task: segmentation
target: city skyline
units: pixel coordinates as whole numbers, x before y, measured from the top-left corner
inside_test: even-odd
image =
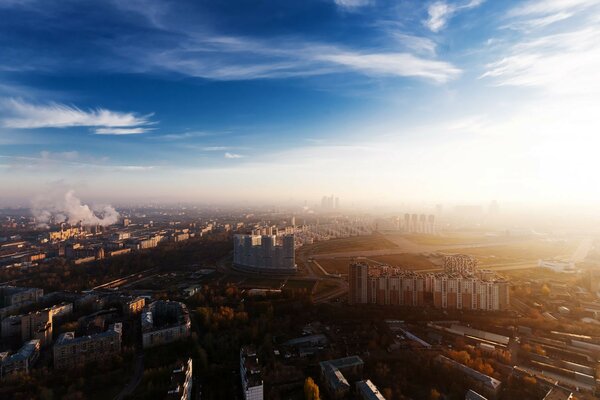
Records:
[[[87,203],[141,201],[251,202],[318,201],[324,193],[334,193],[349,204],[415,202],[486,203],[588,206],[596,212],[600,189],[594,182],[600,163],[595,155],[597,123],[594,106],[600,99],[597,71],[600,67],[600,5],[592,0],[495,2],[479,0],[391,2],[371,0],[318,0],[302,2],[202,2],[169,3],[146,0],[98,3],[0,1],[4,23],[0,29],[0,40],[7,56],[0,59],[0,174],[2,205],[26,205],[58,184],[74,191]]]

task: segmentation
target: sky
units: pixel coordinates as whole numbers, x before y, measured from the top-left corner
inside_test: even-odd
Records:
[[[143,201],[246,202],[317,202],[322,195],[334,193],[348,204],[403,204],[407,202],[508,203],[593,207],[600,202],[600,122],[600,3],[596,0],[535,0],[525,1],[455,0],[416,1],[348,0],[176,1],[0,0],[0,205],[26,204],[55,187],[71,188],[86,200],[116,203]]]

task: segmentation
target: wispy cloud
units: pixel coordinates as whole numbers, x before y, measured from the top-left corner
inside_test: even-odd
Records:
[[[320,56],[323,60],[332,62],[346,67],[353,70],[372,75],[406,77],[419,77],[429,79],[439,83],[446,82],[457,77],[462,71],[448,62],[428,60],[413,55],[409,53],[395,53],[391,54],[381,53],[370,54],[348,53],[339,53],[337,54],[324,54]]]
[[[225,153],[224,154],[224,158],[229,159],[237,159],[245,157],[243,155],[234,153],[227,152]]]
[[[420,36],[411,35],[405,33],[395,32],[391,35],[402,44],[406,48],[422,54],[435,55],[437,45],[432,39]]]
[[[532,1],[525,5],[509,11],[507,15],[512,26],[527,26],[529,30],[523,39],[498,50],[497,53],[502,53],[498,60],[489,63],[481,77],[492,79],[496,85],[535,87],[562,94],[579,94],[600,93],[600,83],[596,77],[600,68],[600,27],[598,23],[600,16],[600,3],[582,0],[564,1]],[[575,27],[571,24],[554,29],[549,34],[544,27],[548,24],[538,24],[539,18],[556,17],[554,13],[564,13],[565,15],[580,14],[580,21]]]
[[[334,0],[334,3],[339,7],[341,7],[347,9],[354,9],[365,6],[369,4],[370,4],[370,0]]]
[[[152,124],[150,120],[151,115],[139,116],[134,113],[126,113],[108,110],[103,108],[84,110],[73,106],[57,103],[41,105],[29,103],[22,100],[13,98],[0,102],[0,109],[3,115],[0,120],[0,124],[6,128],[30,129],[35,128],[60,128],[85,126],[90,127],[98,127],[95,133],[106,134],[144,133],[147,129],[147,125]]]
[[[82,154],[76,151],[58,152],[52,152],[44,150],[39,153],[39,156],[0,155],[0,160],[5,160],[4,167],[9,169],[18,170],[40,171],[59,170],[65,169],[86,171],[90,170],[97,171],[131,171],[133,172],[154,170],[157,167],[150,165],[145,165],[111,164],[106,156],[100,158]]]
[[[512,20],[505,28],[529,31],[548,26],[571,18],[585,11],[589,11],[595,8],[597,11],[600,6],[597,0],[546,0],[542,1],[538,0],[529,1],[522,5],[512,8],[506,16]]]
[[[216,132],[198,131],[193,131],[189,132],[176,133],[159,135],[151,137],[154,139],[169,141],[176,141],[194,138],[203,137],[213,136],[217,134]]]
[[[208,146],[204,147],[201,147],[201,150],[206,151],[223,151],[229,149],[229,147],[225,146]]]
[[[139,72],[166,71],[189,76],[221,80],[279,79],[293,77],[305,77],[352,72],[363,75],[385,77],[422,77],[438,82],[449,81],[458,75],[459,69],[450,63],[432,58],[435,45],[423,37],[419,40],[406,36],[397,38],[407,43],[405,52],[396,52],[394,46],[379,48],[375,51],[365,51],[342,45],[308,41],[296,38],[278,38],[260,39],[249,37],[223,36],[202,33],[192,34],[165,49],[158,49],[154,47],[144,47],[114,46],[120,50],[119,56],[132,60],[126,67],[135,69]],[[386,65],[380,69],[373,61],[381,62]]]
[[[477,7],[485,0],[471,0],[464,4],[460,5],[446,2],[447,1],[437,1],[429,5],[428,10],[428,18],[424,23],[425,26],[433,32],[438,32],[447,26],[449,21],[457,12]]]
[[[139,127],[135,128],[98,128],[94,130],[96,134],[105,135],[122,135],[141,134],[147,132],[153,128]]]

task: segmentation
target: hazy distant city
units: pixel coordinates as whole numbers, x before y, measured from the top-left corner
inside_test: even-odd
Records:
[[[81,400],[590,400],[600,398],[600,124],[600,3],[596,0],[344,0],[178,1],[142,0],[78,1],[0,0],[0,399]]]

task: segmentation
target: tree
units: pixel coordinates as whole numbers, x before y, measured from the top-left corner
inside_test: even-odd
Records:
[[[541,293],[546,297],[550,295],[551,290],[548,286],[547,284],[544,284],[541,289]]]
[[[319,389],[318,385],[317,385],[311,377],[307,377],[305,381],[304,386],[305,399],[308,400],[320,400]]]
[[[441,394],[437,389],[433,388],[432,388],[430,392],[430,400],[438,400],[441,398]]]

